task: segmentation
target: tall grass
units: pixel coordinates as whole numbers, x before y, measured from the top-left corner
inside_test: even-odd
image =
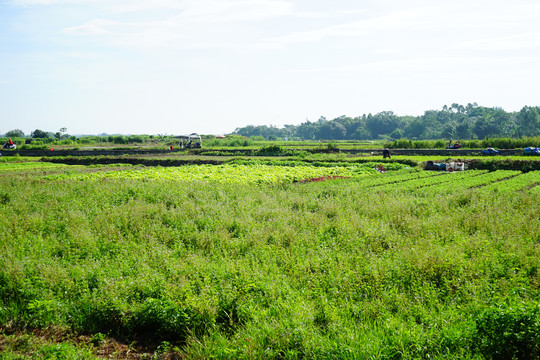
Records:
[[[540,298],[540,226],[538,193],[489,194],[474,190],[458,191],[449,195],[363,190],[360,180],[266,186],[195,182],[178,185],[157,181],[105,180],[101,182],[44,181],[27,177],[0,177],[0,193],[8,195],[0,205],[0,310],[0,327],[7,333],[57,326],[76,333],[104,333],[122,340],[160,345],[164,340],[176,345],[186,357],[249,358],[404,358],[452,357],[459,358],[511,358],[526,353],[539,357],[540,314],[536,305]]]

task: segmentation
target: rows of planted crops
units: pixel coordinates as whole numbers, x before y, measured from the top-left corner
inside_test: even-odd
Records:
[[[526,173],[512,170],[502,170],[491,172],[483,170],[472,170],[463,172],[451,173],[423,172],[423,176],[415,178],[410,175],[406,176],[389,174],[385,183],[379,186],[371,182],[368,186],[373,187],[379,191],[388,191],[392,190],[407,191],[420,191],[428,193],[439,192],[449,193],[463,189],[479,188],[483,191],[491,191],[506,192],[526,190],[537,191],[540,186],[540,171],[534,171]],[[402,180],[398,182],[391,182],[393,178]]]
[[[350,178],[359,179],[362,188],[371,188],[378,191],[396,191],[450,192],[462,189],[480,188],[484,191],[497,191],[504,192],[525,190],[535,192],[540,188],[540,171],[524,173],[514,170],[502,170],[491,172],[480,170],[450,173],[412,170],[401,164],[385,164],[388,171],[382,174],[373,163],[361,164],[337,164],[333,166],[328,163],[312,164],[295,162],[277,164],[251,163],[234,163],[218,165],[190,165],[178,167],[150,167],[107,165],[86,167],[36,162],[0,164],[0,173],[25,173],[56,170],[53,174],[43,175],[44,180],[79,180],[128,179],[148,181],[156,180],[167,181],[211,181],[229,183],[251,183],[270,184],[315,181]]]

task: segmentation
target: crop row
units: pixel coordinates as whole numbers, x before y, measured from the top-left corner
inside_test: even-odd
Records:
[[[533,186],[540,183],[540,171],[532,171],[530,172],[521,174],[504,180],[505,181],[495,182],[490,184],[484,187],[483,190],[488,191],[508,192],[509,191],[519,191]]]
[[[415,171],[413,172],[388,172],[381,175],[377,175],[366,177],[361,179],[361,185],[365,188],[376,187],[385,185],[405,182],[422,178],[438,176],[443,175],[437,172],[423,171]]]
[[[447,184],[453,182],[460,182],[465,179],[479,175],[488,172],[483,170],[469,170],[471,171],[448,173],[444,173],[438,176],[432,176],[420,178],[413,180],[408,181],[400,184],[388,184],[377,188],[377,190],[386,191],[390,191],[396,189],[406,191],[413,190],[421,188],[423,189],[432,185]]]
[[[434,185],[429,187],[429,190],[440,192],[444,191],[449,192],[456,191],[460,189],[466,189],[483,186],[489,184],[519,175],[522,172],[513,170],[502,170],[493,172],[484,173],[477,176],[467,177],[459,181],[455,181]]]

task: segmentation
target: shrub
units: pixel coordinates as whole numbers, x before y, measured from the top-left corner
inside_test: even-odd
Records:
[[[276,145],[270,145],[261,148],[254,153],[254,155],[261,156],[276,156],[283,155],[284,151],[280,146]]]

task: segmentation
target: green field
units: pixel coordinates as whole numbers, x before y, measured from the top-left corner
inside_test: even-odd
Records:
[[[118,165],[73,166],[45,163],[0,163],[0,333],[0,359],[92,359],[99,356],[111,358],[237,358],[398,359],[436,358],[447,359],[540,359],[540,172],[510,170],[445,173],[420,171],[398,163],[385,165],[389,171],[381,174],[373,168],[377,163],[271,163],[242,161],[233,164],[154,167]]]

